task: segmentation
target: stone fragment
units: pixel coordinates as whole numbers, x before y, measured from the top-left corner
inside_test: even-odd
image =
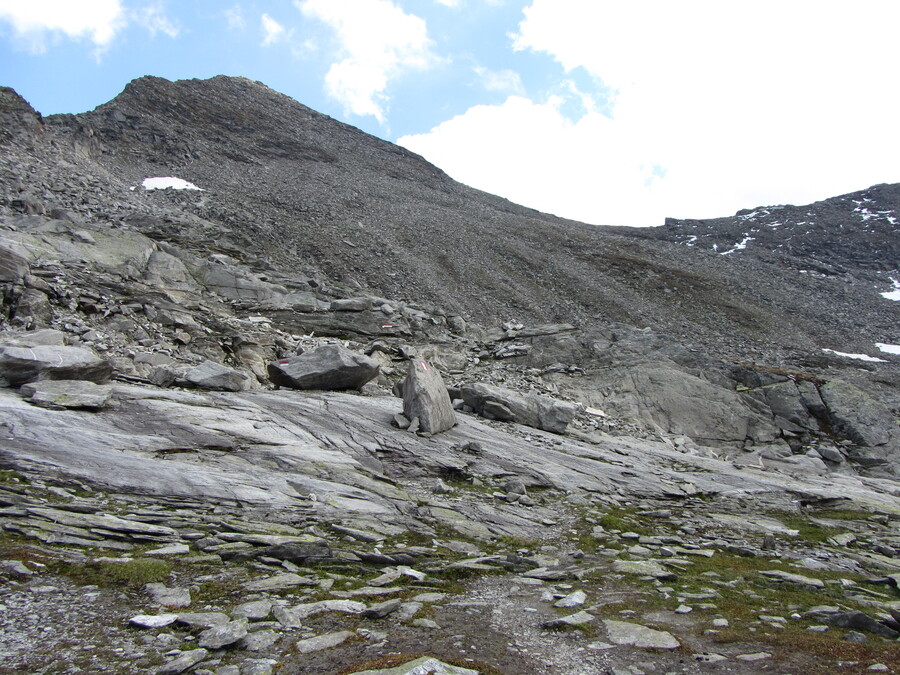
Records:
[[[103,383],[109,380],[113,372],[112,365],[89,350],[83,348],[66,346],[50,346],[16,347],[0,347],[0,379],[5,379],[12,387],[39,380],[86,380],[98,383]]]
[[[403,415],[410,420],[418,417],[420,430],[426,433],[435,434],[448,430],[456,425],[457,421],[448,392],[438,369],[424,360],[415,359],[409,362],[406,378],[403,385]]]
[[[247,651],[257,652],[265,650],[274,645],[280,639],[280,634],[270,629],[266,629],[250,633],[239,641],[238,647]]]
[[[576,407],[572,404],[547,397],[532,395],[523,396],[511,390],[481,383],[465,384],[459,389],[465,404],[482,416],[501,421],[513,422],[555,433],[563,433],[575,415]]]
[[[324,345],[300,355],[270,363],[268,367],[269,376],[273,384],[298,389],[339,390],[358,389],[377,376],[380,366],[379,362],[369,357],[349,350],[339,345]]]
[[[373,303],[370,297],[359,297],[333,300],[330,304],[330,311],[339,312],[357,312],[368,311],[373,308]]]
[[[79,408],[93,410],[99,410],[105,407],[113,393],[110,386],[96,384],[86,380],[45,380],[25,384],[20,387],[20,393],[31,403],[38,406],[53,409]]]
[[[204,649],[197,649],[183,653],[175,659],[167,663],[156,671],[156,675],[179,675],[206,659],[209,654],[208,650]]]
[[[234,619],[262,620],[268,618],[272,611],[272,602],[268,600],[259,600],[240,604],[231,611],[231,617]]]
[[[348,631],[338,631],[298,641],[296,644],[297,651],[304,654],[332,648],[341,644],[355,635],[355,633]]]
[[[246,620],[238,620],[219,625],[214,626],[202,632],[197,640],[200,647],[208,649],[219,649],[234,644],[246,636],[248,632]]]
[[[217,391],[226,391],[237,392],[249,389],[252,381],[250,375],[209,360],[205,360],[195,367],[187,371],[184,376],[184,380],[187,385],[202,389]]]
[[[401,600],[397,599],[392,599],[387,601],[371,605],[361,613],[363,617],[371,619],[381,619],[385,617],[399,609],[401,605]]]
[[[554,606],[560,608],[569,608],[579,606],[585,603],[587,597],[585,591],[577,590],[554,603]]]
[[[606,628],[609,640],[618,645],[626,645],[640,648],[657,649],[676,649],[681,646],[677,639],[668,632],[651,629],[641,625],[632,623],[612,620],[604,620],[603,622]]]
[[[543,628],[554,630],[564,629],[582,625],[592,622],[596,617],[585,611],[579,611],[579,612],[553,620],[546,621],[541,624]]]

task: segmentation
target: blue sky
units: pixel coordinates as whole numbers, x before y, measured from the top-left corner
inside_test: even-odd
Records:
[[[808,202],[884,182],[900,182],[896,30],[900,22],[900,4],[894,0],[758,0],[740,3],[711,0],[259,0],[0,0],[0,84],[14,87],[43,114],[86,111],[114,97],[130,79],[148,74],[177,79],[229,74],[257,79],[313,108],[418,152],[459,180],[535,208],[592,223],[658,226],[665,217],[712,217],[759,205]]]

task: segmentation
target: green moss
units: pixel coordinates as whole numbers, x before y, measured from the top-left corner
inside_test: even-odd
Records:
[[[138,588],[147,583],[164,581],[171,574],[172,566],[167,561],[142,558],[138,558],[124,562],[104,562],[70,563],[58,561],[50,564],[50,570],[54,573],[67,577],[79,585],[95,585],[103,587],[124,587]]]

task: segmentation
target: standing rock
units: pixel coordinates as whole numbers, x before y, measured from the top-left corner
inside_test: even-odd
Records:
[[[334,390],[358,389],[378,375],[380,365],[377,361],[366,356],[349,350],[339,345],[324,345],[300,355],[270,363],[268,367],[268,373],[273,384],[299,389]]]
[[[7,346],[0,348],[0,378],[7,380],[11,386],[16,386],[38,380],[50,379],[55,380],[85,380],[101,383],[108,381],[114,370],[109,362],[86,349],[67,346],[50,346],[16,347]]]
[[[410,420],[418,418],[420,430],[426,433],[435,434],[448,430],[457,424],[455,413],[447,390],[439,371],[432,365],[423,360],[410,360],[406,378],[403,385],[403,415]]]

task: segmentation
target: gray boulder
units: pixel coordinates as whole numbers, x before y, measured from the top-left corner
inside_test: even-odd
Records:
[[[268,374],[273,384],[299,389],[332,390],[358,389],[378,375],[380,365],[376,360],[337,345],[324,345],[313,350],[294,357],[273,362],[268,365]]]
[[[249,389],[252,381],[249,375],[215,362],[206,360],[190,370],[184,375],[184,380],[188,385],[203,389],[219,391],[230,391],[235,392]]]
[[[373,303],[371,298],[367,297],[357,297],[353,298],[333,300],[330,304],[330,311],[356,312],[367,311],[373,309]]]
[[[101,383],[108,381],[113,373],[112,365],[106,360],[83,348],[64,346],[8,347],[0,347],[0,379],[4,379],[12,386],[45,379],[62,380],[85,380]]]
[[[576,410],[576,405],[547,397],[535,395],[520,395],[513,391],[499,387],[478,383],[463,385],[459,390],[466,405],[470,407],[477,413],[487,418],[513,422],[555,433],[563,433],[574,417]]]
[[[451,429],[457,422],[451,401],[439,370],[424,360],[410,360],[406,378],[403,385],[403,414],[409,421],[418,418],[420,431],[435,434]]]

